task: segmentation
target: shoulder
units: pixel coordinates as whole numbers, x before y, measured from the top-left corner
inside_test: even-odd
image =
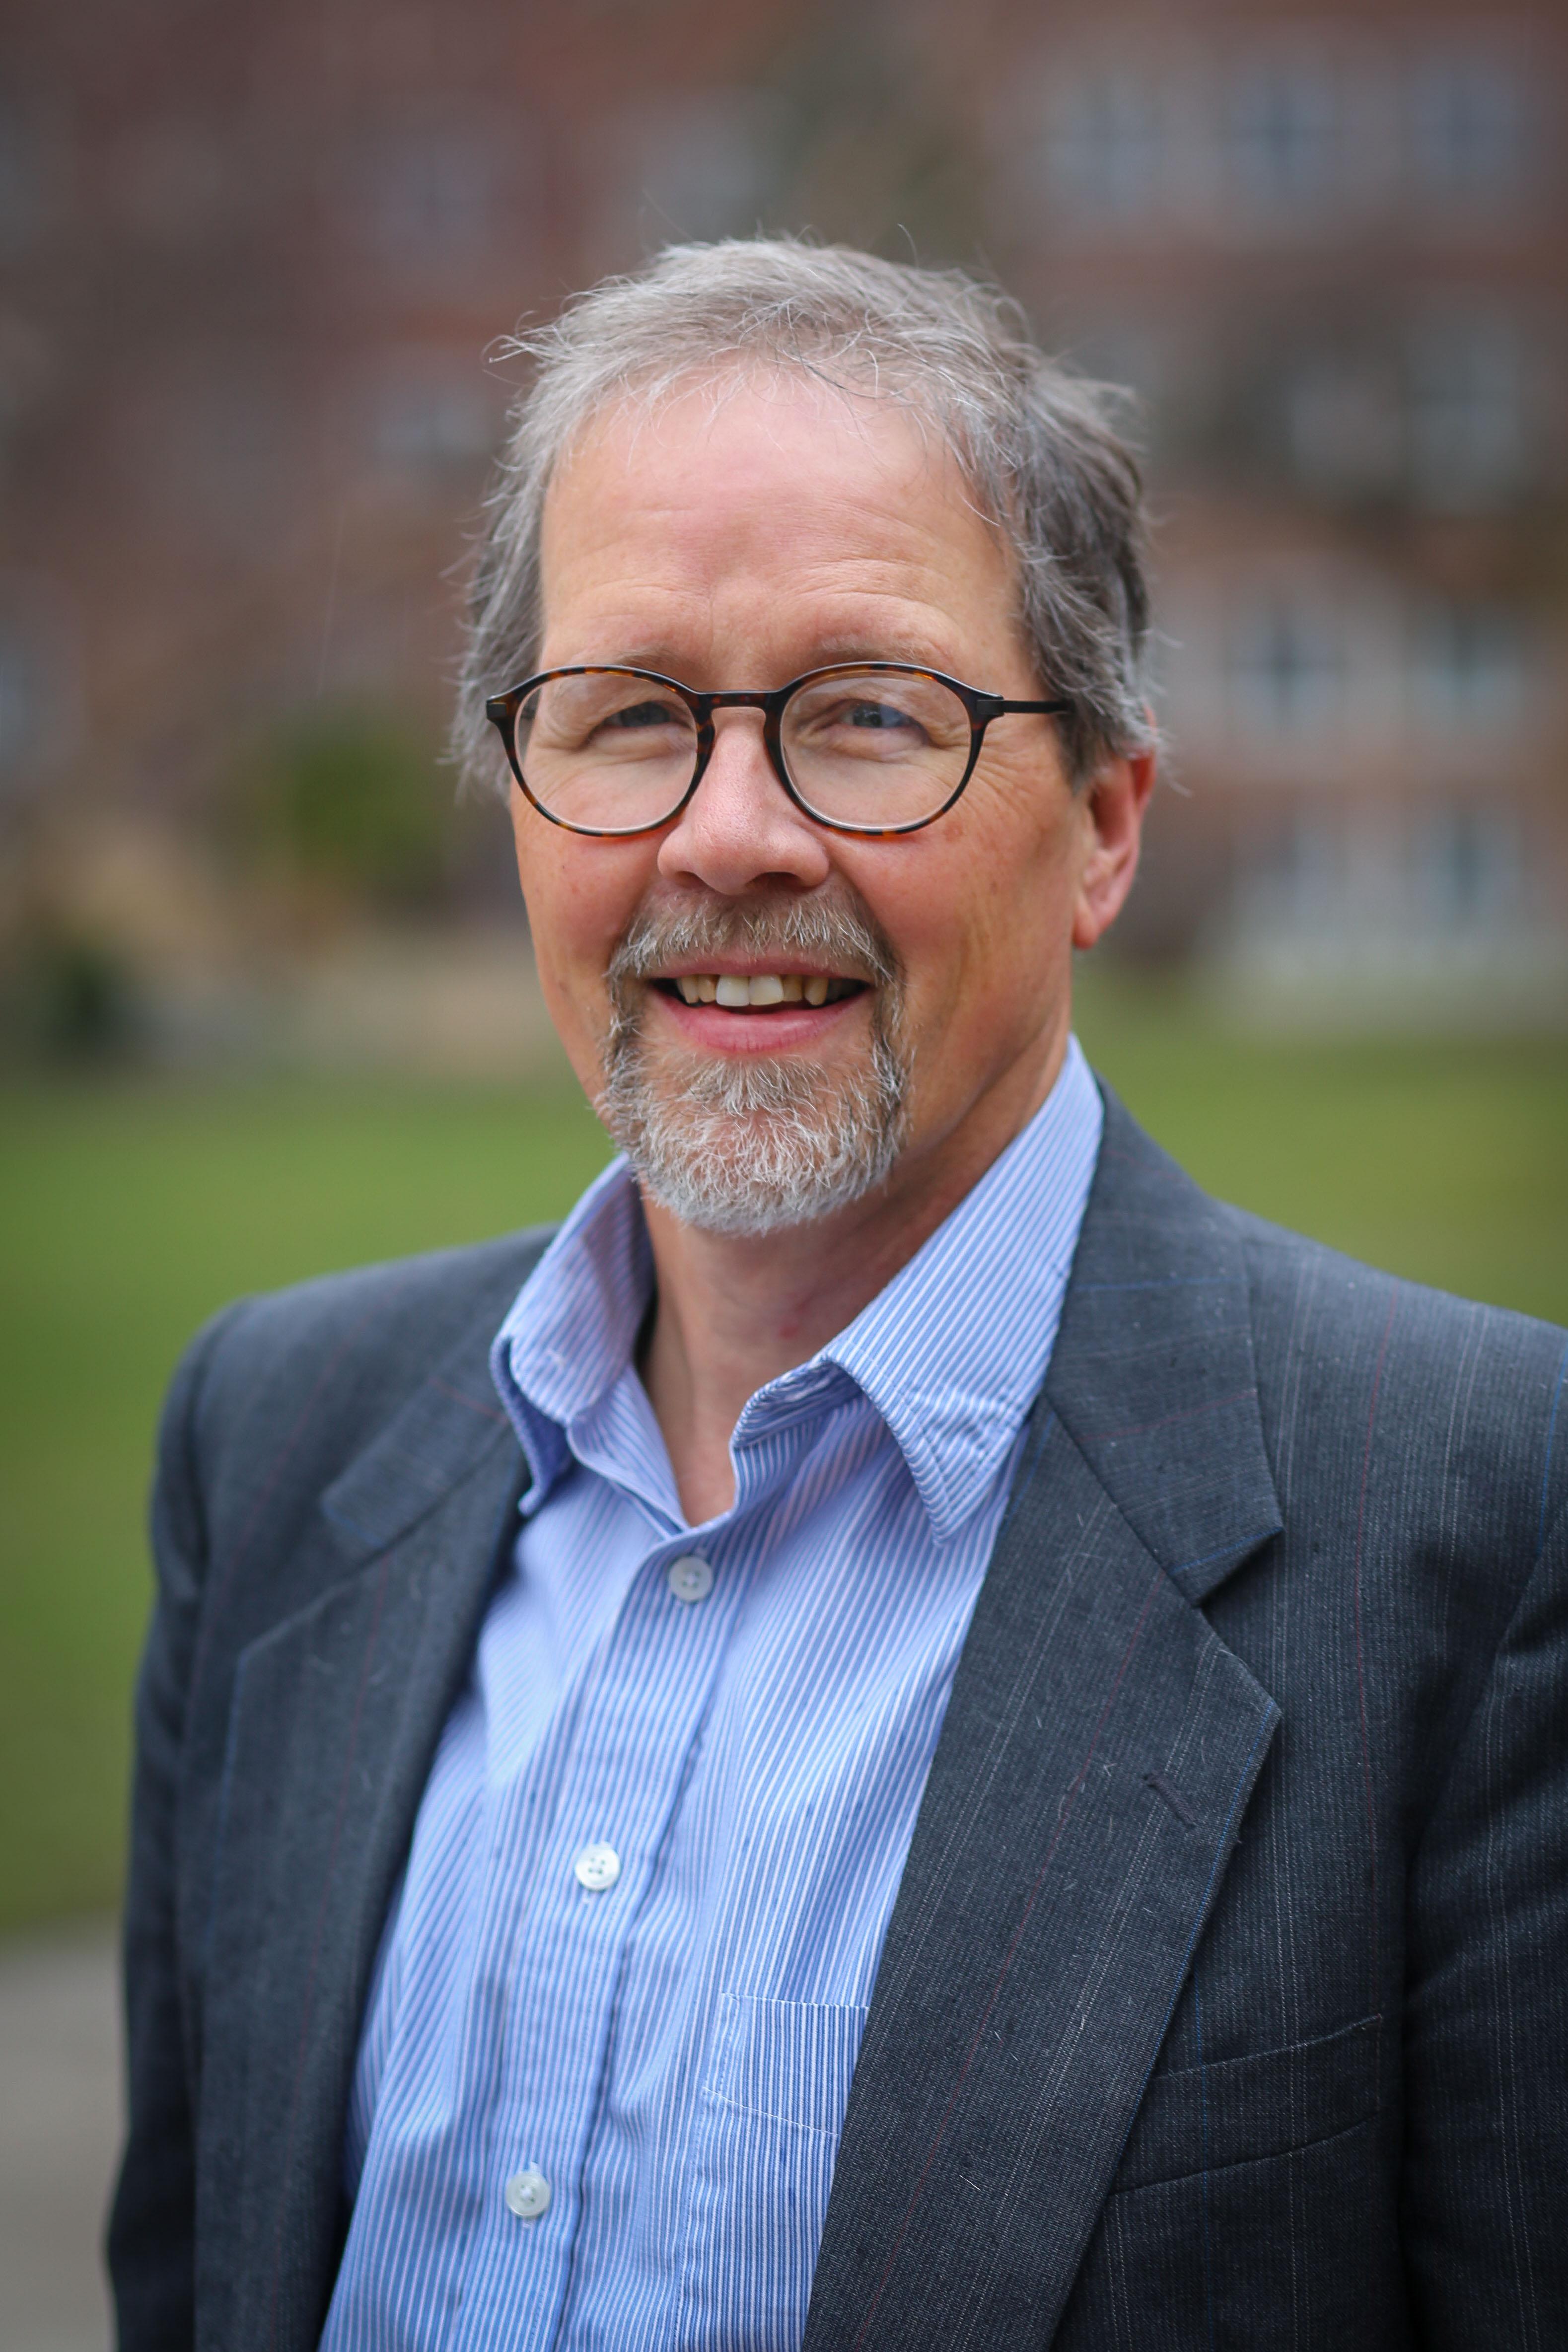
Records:
[[[1543,1320],[1447,1294],[1396,1276],[1209,1196],[1139,1127],[1104,1083],[1106,1133],[1085,1234],[1096,1225],[1093,1276],[1136,1275],[1164,1283],[1227,1279],[1244,1284],[1260,1393],[1274,1390],[1283,1406],[1289,1383],[1311,1380],[1318,1413],[1331,1413],[1337,1397],[1351,1410],[1365,1403],[1365,1383],[1374,1379],[1384,1402],[1391,1384],[1409,1408],[1489,1414],[1504,1435],[1521,1412],[1542,1433],[1563,1377],[1568,1332]]]
[[[440,1371],[493,1406],[487,1369],[489,1345],[522,1283],[551,1238],[550,1228],[535,1228],[473,1245],[358,1268],[233,1303],[194,1338],[174,1375],[165,1405],[161,1443],[162,1477],[237,1496],[286,1457],[292,1475],[318,1486],[391,1421],[423,1381]]]
[[[1430,1540],[1447,1557],[1458,1541],[1529,1560],[1568,1499],[1568,1333],[1544,1321],[1425,1288],[1211,1198],[1150,1139],[1106,1089],[1106,1138],[1079,1255],[1083,1288],[1104,1295],[1087,1321],[1099,1370],[1163,1372],[1159,1394],[1204,1391],[1255,1389],[1265,1451],[1285,1517],[1311,1519],[1326,1542],[1350,1514],[1352,1547],[1384,1516],[1416,1553]]]
[[[422,1372],[475,1324],[491,1318],[498,1325],[552,1233],[542,1226],[467,1246],[350,1269],[238,1301],[214,1319],[192,1345],[215,1349],[214,1368],[246,1380],[296,1377],[306,1365],[331,1360],[363,1376],[396,1379],[401,1371]]]
[[[1280,1491],[1356,1524],[1369,1545],[1377,1529],[1400,1529],[1405,1550],[1434,1566],[1479,1552],[1497,1596],[1528,1575],[1568,1500],[1568,1332],[1547,1322],[1405,1281],[1234,1209],[1225,1211],[1246,1266],[1259,1408]]]
[[[1310,1362],[1342,1377],[1369,1361],[1387,1380],[1391,1373],[1433,1402],[1460,1388],[1472,1405],[1530,1398],[1549,1405],[1563,1372],[1568,1331],[1544,1320],[1468,1299],[1399,1277],[1237,1209],[1221,1211],[1242,1252],[1260,1362]]]

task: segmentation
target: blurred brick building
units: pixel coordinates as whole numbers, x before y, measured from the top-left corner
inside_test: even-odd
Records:
[[[1153,475],[1165,517],[1161,562],[1168,720],[1193,801],[1159,828],[1141,915],[1150,944],[1202,940],[1261,982],[1403,985],[1437,977],[1507,980],[1517,994],[1560,965],[1568,896],[1568,713],[1561,684],[1568,646],[1568,219],[1564,213],[1563,78],[1568,23],[1555,8],[1461,14],[1385,2],[1339,14],[1272,6],[1052,11],[1050,37],[1028,31],[1029,10],[997,23],[992,79],[1006,94],[989,119],[994,234],[1005,223],[1011,270],[1045,324],[1095,369],[1140,386],[1153,426]]]
[[[510,387],[483,353],[520,317],[666,239],[782,225],[996,268],[1059,349],[1139,391],[1159,509],[1164,709],[1187,797],[1165,802],[1129,936],[1147,954],[1206,953],[1261,986],[1403,984],[1436,974],[1545,988],[1568,916],[1568,777],[1562,679],[1568,646],[1568,251],[1563,194],[1564,23],[1555,8],[1458,14],[1387,0],[1331,16],[1307,5],[869,5],[855,12],[688,0],[87,0],[71,11],[13,0],[0,87],[0,792],[14,813],[79,800],[200,827],[229,785],[237,747],[290,713],[351,705],[396,712],[434,741],[445,699],[460,562]]]

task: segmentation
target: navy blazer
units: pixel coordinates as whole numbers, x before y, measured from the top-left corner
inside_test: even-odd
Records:
[[[1542,2347],[1568,2343],[1568,1428],[1563,1332],[1402,1284],[1207,1200],[1112,1101],[1058,1342],[958,1672],[891,1921],[847,2110],[806,2329],[806,2352],[1350,2347]],[[187,1353],[167,1403],[153,1518],[160,1591],[141,1681],[127,1950],[132,2128],[110,2236],[123,2352],[304,2352],[320,2337],[346,2226],[340,2179],[346,2105],[370,1972],[431,1759],[513,1528],[521,1457],[487,1378],[488,1345],[543,1240],[537,1234],[342,1276],[227,1309]]]

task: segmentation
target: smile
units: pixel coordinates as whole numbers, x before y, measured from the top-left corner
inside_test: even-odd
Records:
[[[863,992],[866,983],[859,980],[823,973],[687,973],[659,978],[654,984],[667,994],[678,994],[687,1005],[713,1004],[730,1011],[769,1011],[780,1006],[803,1003],[816,1009]]]

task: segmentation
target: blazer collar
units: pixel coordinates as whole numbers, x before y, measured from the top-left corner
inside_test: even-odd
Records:
[[[510,1427],[489,1378],[489,1357],[495,1328],[487,1315],[437,1364],[402,1408],[322,1494],[320,1507],[337,1549],[352,1565],[366,1562],[408,1534],[491,1455],[504,1455],[521,1478],[522,1465]]]
[[[1046,1399],[1136,1535],[1189,1600],[1201,1601],[1282,1526],[1279,1504],[1263,1437],[1253,1350],[1247,1273],[1233,1213],[1211,1200],[1139,1128],[1108,1087],[1104,1139],[1046,1387]]]

